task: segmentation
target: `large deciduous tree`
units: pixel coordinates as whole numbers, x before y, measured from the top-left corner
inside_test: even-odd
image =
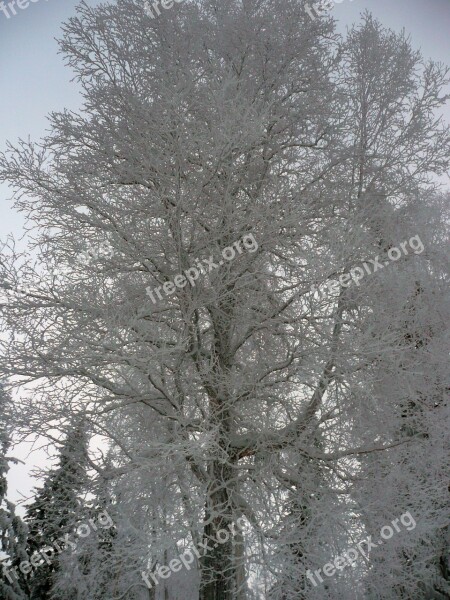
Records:
[[[370,524],[359,502],[372,494],[364,476],[386,483],[385,470],[373,468],[372,456],[384,454],[386,470],[404,459],[391,448],[428,445],[425,436],[405,435],[419,417],[418,396],[430,393],[431,381],[421,380],[412,409],[401,390],[407,389],[407,360],[421,361],[408,346],[415,335],[401,305],[416,297],[415,280],[439,280],[438,267],[414,250],[381,273],[366,274],[362,266],[379,255],[384,265],[390,249],[420,233],[432,254],[435,241],[419,210],[423,204],[444,215],[435,196],[435,178],[449,166],[449,132],[433,115],[444,103],[445,68],[422,60],[405,37],[385,30],[369,15],[341,41],[327,19],[312,21],[300,0],[209,0],[182,4],[152,20],[139,0],[122,0],[92,8],[83,3],[64,27],[61,48],[83,88],[83,110],[51,114],[51,133],[39,144],[22,142],[0,159],[0,177],[17,187],[17,204],[36,229],[37,266],[12,253],[3,266],[5,297],[2,372],[24,383],[33,381],[33,413],[24,398],[23,428],[28,420],[39,434],[81,407],[99,433],[107,436],[116,453],[113,464],[97,465],[102,477],[117,478],[127,505],[146,519],[148,570],[177,553],[176,538],[184,544],[209,543],[209,552],[198,561],[200,600],[245,600],[264,585],[264,595],[279,600],[349,597],[355,579],[347,574],[337,587],[306,588],[305,569],[321,565]],[[239,534],[217,545],[217,536],[243,514],[253,528],[244,540]],[[403,384],[386,391],[387,371],[379,371],[394,353]],[[186,270],[198,276],[192,283],[172,284]],[[157,485],[145,482],[145,472],[158,473]],[[349,278],[356,267],[365,274],[363,282]],[[354,573],[370,587],[369,575],[361,568]],[[400,312],[391,315],[385,303],[388,296]],[[388,513],[374,502],[377,522]],[[126,585],[138,585],[127,571]],[[430,325],[417,321],[421,334]],[[432,449],[440,451],[441,433]]]

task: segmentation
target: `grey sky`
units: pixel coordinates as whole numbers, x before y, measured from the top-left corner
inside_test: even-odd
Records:
[[[45,131],[47,124],[45,116],[51,111],[66,107],[74,109],[81,105],[75,83],[70,83],[71,73],[63,64],[62,57],[57,54],[57,45],[54,38],[58,36],[60,23],[73,13],[78,0],[36,0],[23,10],[17,9],[17,14],[8,18],[0,11],[0,87],[2,94],[0,117],[0,150],[4,149],[6,140],[16,141],[18,137],[38,139]],[[339,22],[339,30],[344,31],[346,25],[359,19],[360,12],[369,9],[384,24],[397,30],[404,28],[411,34],[414,46],[421,48],[424,56],[450,64],[450,0],[344,0],[332,10],[334,16]],[[21,216],[14,212],[7,201],[10,192],[6,186],[0,184],[0,240],[10,233],[19,238],[23,233]],[[18,466],[11,469],[10,488],[12,499],[18,499],[17,490],[29,495],[31,484],[27,466]],[[27,449],[21,446],[16,452],[20,458],[25,458]],[[41,454],[32,457],[32,463],[42,462]],[[97,0],[87,0],[88,4],[98,4]],[[446,113],[450,121],[450,108]]]

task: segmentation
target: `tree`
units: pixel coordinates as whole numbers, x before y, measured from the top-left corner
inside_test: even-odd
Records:
[[[55,467],[46,471],[42,488],[37,489],[32,503],[27,508],[25,519],[28,525],[29,533],[27,542],[29,556],[41,551],[50,546],[53,550],[47,561],[39,566],[30,576],[30,600],[45,600],[50,599],[56,575],[60,569],[59,558],[55,553],[66,549],[71,544],[64,542],[65,535],[72,536],[79,519],[81,494],[85,492],[86,486],[87,451],[88,438],[85,421],[82,419],[68,431],[66,439],[60,445],[58,463]]]
[[[83,524],[88,527],[88,534],[76,538],[76,548],[73,552],[61,554],[59,568],[55,576],[55,582],[52,589],[53,597],[58,600],[102,600],[106,598],[116,598],[125,597],[129,600],[149,600],[148,592],[140,576],[140,570],[143,570],[147,550],[146,539],[142,531],[146,524],[141,521],[133,523],[139,513],[130,511],[120,491],[120,483],[111,480],[111,472],[115,471],[113,455],[117,453],[113,451],[106,456],[99,467],[97,476],[90,481],[89,492],[90,499],[85,505],[83,513]],[[136,563],[136,557],[140,554],[141,567]]]
[[[388,333],[395,341],[394,352],[377,361],[373,375],[373,394],[376,404],[389,392],[391,407],[386,407],[381,425],[388,439],[404,439],[408,441],[385,454],[367,459],[363,469],[371,482],[355,493],[364,511],[369,530],[375,532],[391,521],[392,517],[408,510],[417,521],[417,527],[396,537],[382,553],[376,553],[372,559],[374,568],[364,579],[368,598],[376,597],[385,586],[386,579],[390,581],[390,598],[443,599],[449,594],[447,565],[449,560],[448,521],[448,421],[448,369],[445,358],[448,346],[447,334],[443,324],[448,318],[448,276],[444,257],[448,243],[448,197],[438,196],[425,205],[421,202],[416,204],[415,225],[422,231],[426,254],[423,261],[404,265],[404,271],[400,274],[401,285],[392,278],[387,278],[384,294],[378,294],[372,321],[372,333],[376,345],[381,335]]]
[[[11,408],[11,402],[9,397],[2,386],[0,386],[0,550],[4,555],[1,560],[2,568],[0,575],[0,595],[5,600],[25,600],[29,598],[27,585],[22,571],[17,569],[22,562],[27,560],[26,548],[27,530],[20,516],[16,515],[14,504],[7,499],[7,474],[9,470],[9,462],[14,460],[7,455],[11,442],[12,429]]]
[[[433,179],[448,167],[449,132],[433,115],[445,100],[441,91],[448,75],[442,66],[424,63],[405,37],[385,30],[369,15],[340,43],[329,20],[311,21],[299,0],[208,0],[180,5],[152,20],[137,0],[92,8],[83,4],[65,26],[61,47],[83,88],[85,103],[82,113],[53,113],[51,134],[39,145],[23,143],[0,158],[0,179],[10,181],[18,191],[17,204],[39,231],[38,258],[44,272],[59,264],[60,278],[44,277],[12,254],[2,269],[9,280],[4,325],[11,338],[3,343],[2,372],[35,383],[32,408],[24,403],[24,415],[40,433],[81,404],[96,430],[104,432],[107,415],[128,416],[106,432],[120,458],[111,473],[132,483],[143,499],[159,498],[157,490],[140,476],[147,466],[160,473],[161,490],[175,489],[174,497],[147,513],[148,564],[152,567],[177,543],[166,536],[182,529],[181,540],[200,540],[210,548],[199,563],[199,600],[243,600],[249,593],[242,574],[255,566],[273,573],[267,587],[298,598],[306,579],[297,567],[325,564],[329,548],[340,549],[351,537],[364,532],[351,493],[365,495],[369,486],[362,483],[372,456],[378,453],[400,460],[391,447],[414,443],[397,432],[379,429],[389,419],[395,395],[380,395],[376,409],[369,402],[378,366],[398,350],[397,318],[382,319],[383,273],[366,273],[372,258],[390,261],[392,247],[417,235],[415,202],[431,202],[437,186]],[[405,298],[408,271],[419,257],[412,247],[399,268],[390,264],[393,296]],[[216,537],[244,514],[252,528],[244,547],[231,536],[221,544]],[[333,589],[310,588],[307,599],[333,597]],[[93,261],[77,261],[80,252],[101,245],[110,252],[92,252]],[[361,582],[366,572],[355,571]],[[293,529],[287,540],[286,523]]]

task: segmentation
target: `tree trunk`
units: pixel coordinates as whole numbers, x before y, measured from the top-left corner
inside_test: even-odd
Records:
[[[236,600],[234,592],[235,588],[235,570],[233,556],[232,534],[230,528],[232,524],[232,509],[229,496],[229,483],[231,479],[231,469],[229,463],[224,463],[220,461],[214,461],[210,467],[211,482],[209,490],[205,512],[204,543],[208,542],[208,550],[202,560],[202,571],[200,595],[200,600]]]
[[[236,580],[236,600],[247,600],[246,574],[245,571],[245,550],[244,537],[241,531],[236,533],[234,541],[234,554],[235,558]]]

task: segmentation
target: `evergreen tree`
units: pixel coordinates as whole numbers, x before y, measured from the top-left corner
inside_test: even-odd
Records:
[[[0,575],[0,599],[5,600],[28,600],[27,585],[23,573],[16,568],[23,562],[27,560],[26,548],[27,530],[21,518],[15,514],[15,505],[7,499],[7,474],[9,470],[9,463],[12,459],[7,456],[11,438],[10,425],[9,397],[0,386],[0,552],[5,555],[0,561],[2,568]]]
[[[74,426],[69,432],[60,450],[58,463],[56,467],[47,471],[43,487],[37,490],[34,500],[27,508],[26,520],[29,526],[28,549],[30,556],[46,547],[52,547],[59,551],[68,546],[63,541],[66,534],[71,536],[77,523],[80,505],[80,496],[86,482],[87,454],[88,438],[85,421]],[[31,577],[30,586],[31,591],[30,598],[34,600],[46,600],[50,598],[56,574],[60,569],[60,561],[55,552],[49,559],[36,570]]]
[[[99,472],[99,476],[90,483],[90,494],[92,495],[83,512],[83,522],[85,529],[89,528],[89,534],[76,539],[77,547],[75,552],[62,554],[60,560],[60,568],[55,578],[52,600],[103,600],[123,597],[127,600],[154,600],[153,591],[147,589],[141,578],[141,572],[146,569],[146,554],[148,547],[142,519],[136,519],[136,513],[143,515],[145,511],[140,507],[141,513],[135,508],[139,501],[139,491],[128,478],[121,478],[117,481],[112,481],[110,474],[115,471],[118,456],[116,450],[107,452]],[[141,498],[145,506],[150,499]],[[140,561],[136,561],[136,554],[140,555]]]
[[[95,497],[86,508],[83,515],[83,523],[85,530],[90,533],[76,540],[78,549],[71,554],[65,553],[61,556],[60,568],[54,580],[53,597],[57,600],[99,600],[117,595],[116,582],[120,577],[122,545],[125,539],[117,540],[117,529],[115,525],[117,519],[111,497],[110,482],[101,477],[93,485],[92,493]],[[129,595],[130,600],[135,599]]]

